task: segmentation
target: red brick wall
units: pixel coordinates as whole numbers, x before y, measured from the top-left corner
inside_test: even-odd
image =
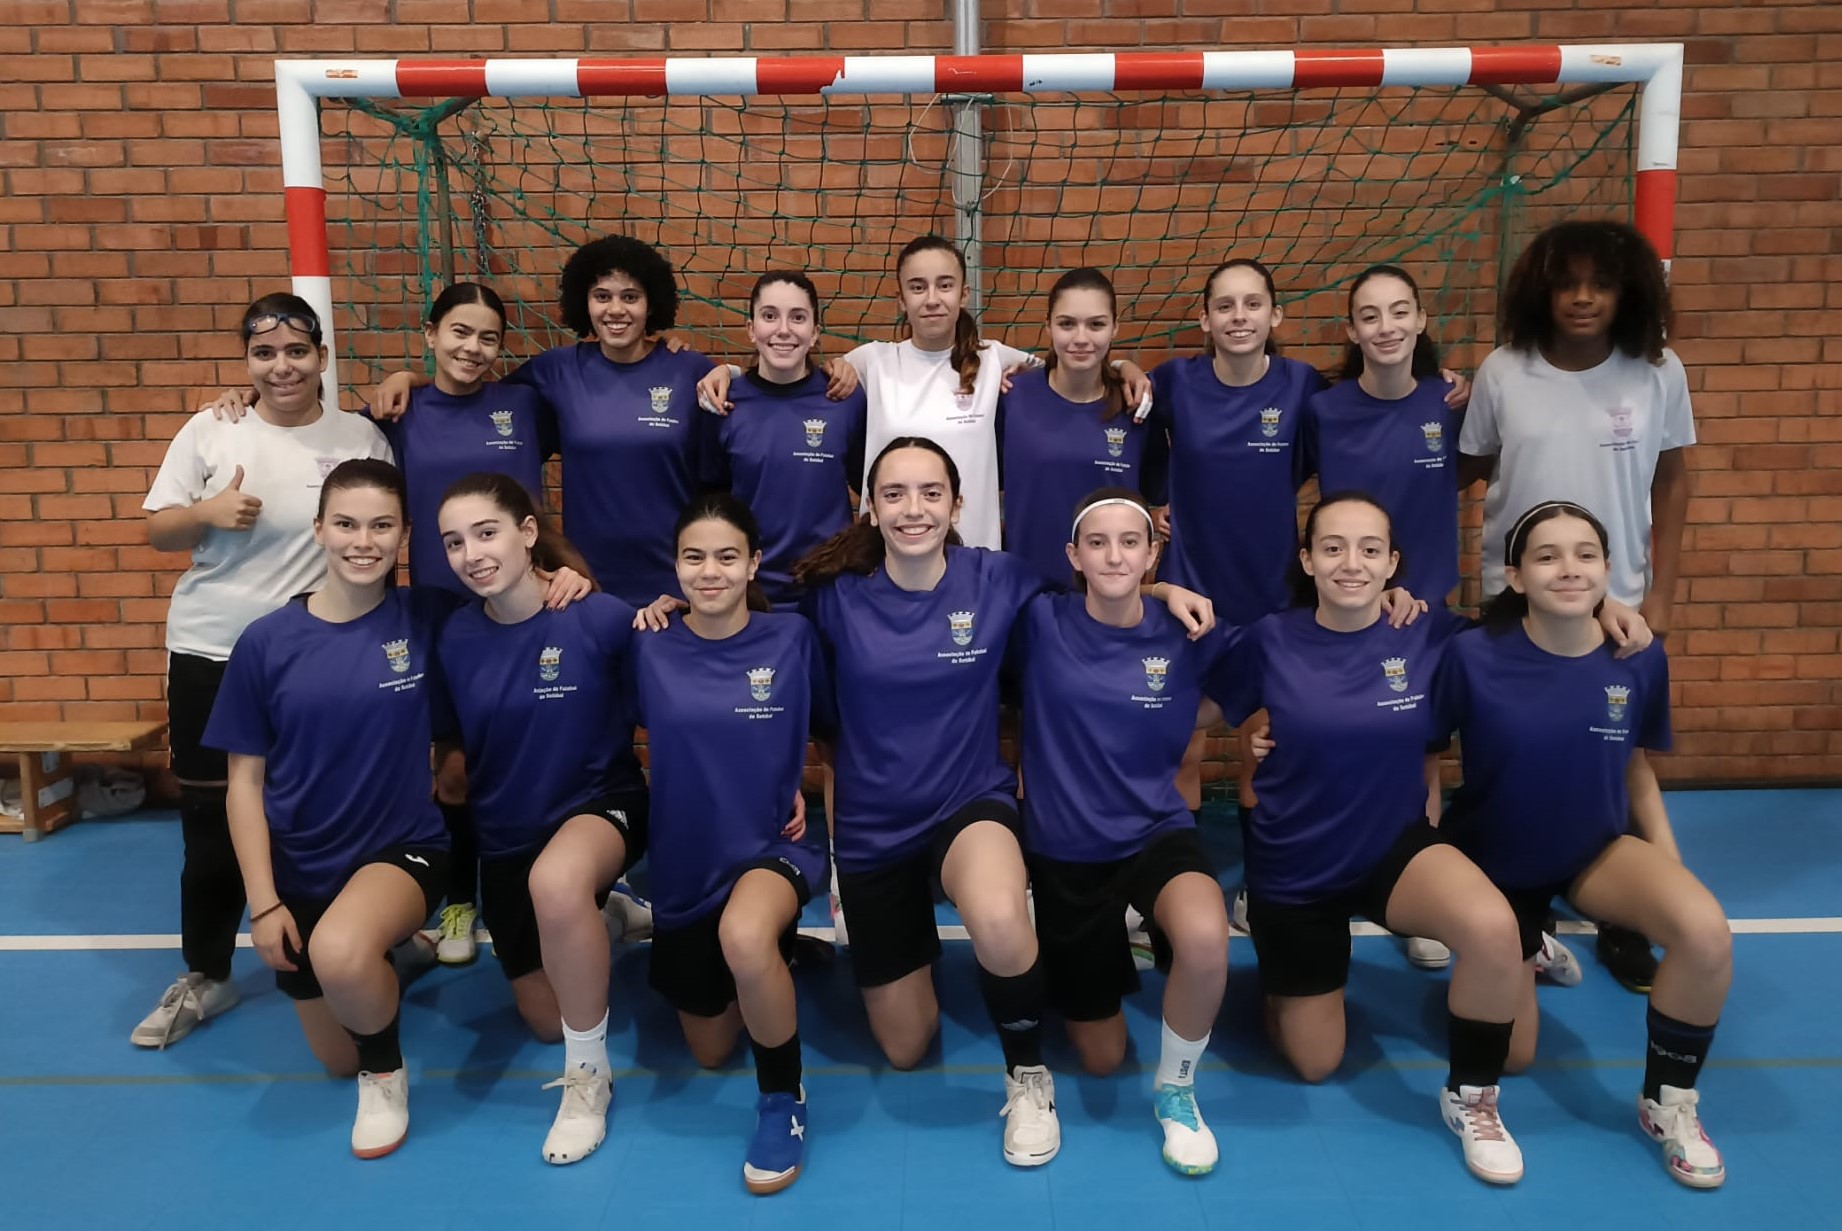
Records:
[[[167,442],[199,396],[240,375],[232,330],[241,305],[287,276],[270,67],[275,56],[950,51],[946,0],[471,0],[12,0],[0,39],[0,645],[0,719],[158,716],[161,712],[161,619],[180,561],[147,548],[139,504]],[[1609,2],[1568,0],[987,0],[986,50],[1640,40],[1683,40],[1688,46],[1675,284],[1681,316],[1676,343],[1689,369],[1702,444],[1690,452],[1696,483],[1673,646],[1678,753],[1662,764],[1670,780],[1842,777],[1842,143],[1842,6],[1825,3]]]

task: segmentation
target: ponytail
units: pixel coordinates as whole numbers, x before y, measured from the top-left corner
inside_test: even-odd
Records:
[[[541,510],[523,486],[507,475],[491,472],[475,472],[456,481],[443,493],[442,505],[459,498],[478,496],[489,500],[518,527],[528,520],[535,521],[538,536],[529,550],[533,569],[554,573],[566,567],[582,575],[594,588],[599,589],[589,565],[575,546],[559,531]]]
[[[954,340],[949,362],[959,375],[960,381],[958,393],[970,394],[975,387],[980,365],[980,351],[981,343],[978,326],[970,311],[962,307],[956,318]]]

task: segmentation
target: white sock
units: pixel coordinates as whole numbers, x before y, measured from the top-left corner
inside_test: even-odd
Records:
[[[610,1065],[605,1044],[609,1015],[605,1011],[602,1019],[593,1027],[586,1031],[575,1031],[565,1021],[562,1025],[565,1049],[565,1071],[573,1071],[578,1068],[586,1068],[599,1073],[609,1071]]]
[[[1206,1032],[1202,1039],[1194,1041],[1185,1040],[1175,1032],[1167,1022],[1163,1022],[1161,1028],[1161,1051],[1155,1079],[1155,1085],[1193,1086],[1195,1068],[1211,1038]]]

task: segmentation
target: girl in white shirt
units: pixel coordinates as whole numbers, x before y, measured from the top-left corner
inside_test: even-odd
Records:
[[[982,336],[967,305],[966,266],[960,250],[940,235],[925,235],[908,242],[897,255],[896,270],[900,301],[909,336],[897,342],[868,342],[843,356],[864,387],[868,409],[864,455],[872,459],[893,438],[913,435],[932,439],[948,450],[960,472],[964,502],[957,528],[966,545],[998,550],[1001,546],[998,460],[996,433],[997,402],[1008,370],[1041,365],[1036,356]],[[723,407],[734,370],[719,365],[699,384],[699,396],[706,407]],[[1137,406],[1150,394],[1149,380],[1136,365],[1123,361],[1116,364],[1125,386],[1128,405]]]
[[[245,909],[243,884],[230,839],[226,806],[226,756],[200,743],[233,645],[246,626],[320,584],[325,574],[324,554],[314,541],[313,524],[323,479],[341,462],[353,458],[393,459],[380,430],[362,417],[321,406],[321,377],[327,358],[320,322],[308,302],[279,292],[252,303],[239,329],[256,398],[249,423],[219,420],[206,408],[186,423],[171,443],[145,503],[150,544],[158,550],[190,553],[190,565],[173,591],[166,630],[171,764],[180,783],[184,860],[180,883],[182,952],[187,968],[130,1036],[139,1047],[164,1047],[188,1034],[200,1021],[233,1008],[239,998],[230,977],[238,924]]]

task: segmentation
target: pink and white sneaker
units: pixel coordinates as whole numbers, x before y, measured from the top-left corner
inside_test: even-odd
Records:
[[[1651,1138],[1662,1145],[1665,1164],[1670,1175],[1680,1183],[1693,1188],[1715,1188],[1724,1184],[1725,1172],[1722,1158],[1698,1118],[1698,1091],[1663,1085],[1659,1088],[1660,1100],[1653,1101],[1640,1094],[1638,1104],[1640,1125]]]

